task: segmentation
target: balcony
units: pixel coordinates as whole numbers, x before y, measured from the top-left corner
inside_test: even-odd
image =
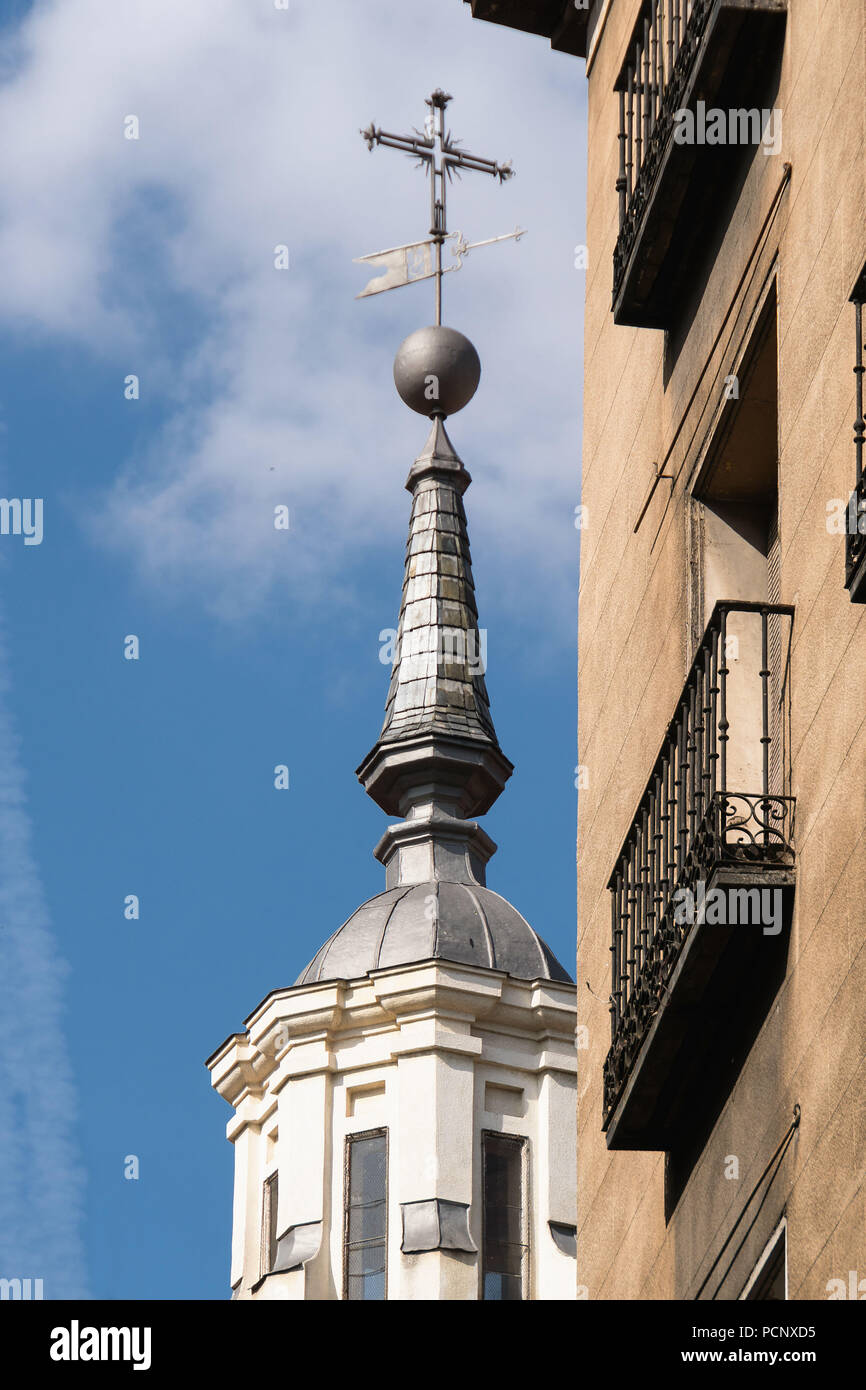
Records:
[[[845,586],[849,591],[850,601],[860,603],[866,603],[866,475],[860,470],[854,491],[849,502],[847,517],[846,548],[846,571]]]
[[[471,5],[472,18],[547,37],[553,49],[577,56],[586,57],[589,5],[576,4],[574,0],[464,0]]]
[[[616,85],[619,102],[619,233],[614,252],[613,314],[616,324],[661,328],[669,327],[695,254],[707,245],[719,221],[719,199],[742,157],[737,144],[756,144],[760,135],[750,117],[760,120],[772,55],[784,31],[786,0],[645,0]],[[689,110],[697,117],[703,112],[702,135],[707,136],[705,115],[716,107],[738,118],[736,135],[717,145],[697,134],[692,144],[675,140],[676,112]]]
[[[863,269],[851,297],[855,312],[855,349],[856,417],[854,425],[856,468],[856,484],[848,506],[846,518],[846,568],[845,583],[851,602],[866,603],[866,473],[864,469],[864,438],[866,434],[866,419],[864,415],[864,342],[863,305],[866,298],[866,268]]]
[[[604,1127],[609,1148],[673,1149],[709,1087],[714,1037],[724,1032],[725,1067],[738,1048],[734,1024],[749,1014],[747,995],[783,968],[794,876],[793,832],[795,801],[788,793],[789,655],[794,608],[763,603],[719,602],[714,609],[608,885],[612,903],[611,1044],[604,1068]]]

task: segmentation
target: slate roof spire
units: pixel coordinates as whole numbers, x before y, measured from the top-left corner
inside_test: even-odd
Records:
[[[490,713],[484,670],[487,643],[479,630],[463,495],[472,480],[449,439],[443,420],[471,400],[480,377],[480,364],[471,342],[453,329],[435,325],[411,335],[399,349],[394,367],[397,388],[407,405],[433,419],[427,442],[409,472],[406,486],[413,496],[395,657],[380,737],[357,771],[366,791],[387,813],[402,816],[407,824],[389,828],[376,853],[387,865],[399,844],[429,839],[431,833],[451,841],[451,852],[439,854],[444,877],[452,877],[456,860],[476,859],[469,880],[483,883],[483,864],[496,847],[480,827],[465,823],[489,810],[514,768],[500,748]],[[409,860],[404,854],[395,881],[406,882]]]

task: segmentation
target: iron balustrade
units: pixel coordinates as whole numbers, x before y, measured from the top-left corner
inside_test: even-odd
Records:
[[[852,296],[855,312],[855,351],[856,415],[854,430],[856,469],[855,489],[849,502],[846,520],[846,588],[852,590],[851,597],[855,597],[853,587],[866,553],[866,476],[864,472],[864,438],[866,434],[866,419],[864,415],[864,372],[863,303],[866,298],[866,270],[863,271]],[[862,580],[856,586],[862,588]],[[861,598],[866,601],[866,593]]]
[[[622,281],[677,112],[681,106],[714,0],[646,0],[617,85],[619,101],[619,170],[616,186],[619,202],[619,233],[614,253],[614,298]]]
[[[759,874],[762,865],[793,866],[794,797],[787,795],[786,745],[789,702],[788,672],[794,607],[769,603],[718,602],[713,611],[608,885],[612,903],[611,972],[611,1044],[604,1070],[604,1104],[606,1120],[614,1108],[652,1021],[664,1004],[673,971],[694,923],[678,907],[684,900],[680,889],[693,892],[722,867]],[[760,780],[760,791],[745,779]]]

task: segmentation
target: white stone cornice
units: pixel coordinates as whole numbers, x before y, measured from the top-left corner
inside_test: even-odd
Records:
[[[232,1142],[246,1129],[251,1127],[258,1131],[273,1107],[263,1111],[262,1106],[264,1091],[260,1086],[253,1088],[245,1088],[234,1101],[235,1112],[227,1126],[227,1136]]]
[[[401,1024],[398,1034],[391,1046],[391,1056],[397,1058],[418,1053],[442,1054],[446,1053],[457,1054],[469,1057],[480,1057],[483,1049],[482,1041],[469,1033],[468,1029],[456,1029],[436,1017],[426,1017],[422,1019],[407,1020]]]
[[[271,1090],[276,1094],[288,1080],[302,1076],[308,1076],[318,1073],[335,1072],[338,1068],[331,1046],[330,1034],[299,1041],[292,1046],[285,1058],[285,1065],[281,1067],[280,1076],[272,1082]]]
[[[213,1059],[209,1066],[212,1078],[212,1085],[224,1099],[235,1107],[238,1103],[245,1090],[260,1088],[261,1080],[258,1054],[241,1035],[235,1039]]]
[[[283,1038],[282,1046],[276,1047],[279,1052],[292,1037],[318,1032],[331,1031],[339,1026],[347,987],[343,982],[331,983],[275,992],[262,1003],[248,1022],[249,1039],[262,1051],[274,1052],[274,1044]]]
[[[576,1070],[575,1029],[576,1002],[574,986],[559,981],[525,981],[475,966],[436,960],[389,968],[352,981],[336,981],[273,991],[248,1019],[249,1032],[231,1037],[208,1063],[215,1089],[238,1110],[239,1129],[254,1121],[261,1123],[261,1102],[264,1094],[275,1097],[293,1077],[342,1072],[346,1067],[373,1066],[423,1051],[486,1059],[499,1065],[571,1074]],[[239,1109],[248,1097],[254,1101],[253,1111]]]
[[[383,1008],[396,1018],[435,1010],[439,1014],[464,1015],[474,1019],[489,1012],[500,999],[505,978],[504,974],[475,967],[436,961],[372,972],[370,978],[375,995]]]

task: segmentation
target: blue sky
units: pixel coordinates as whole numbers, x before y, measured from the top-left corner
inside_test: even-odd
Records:
[[[43,543],[0,535],[0,994],[8,1043],[0,1077],[0,1275],[44,1278],[46,1296],[221,1298],[228,1294],[232,1154],[224,1133],[229,1110],[210,1088],[203,1061],[269,990],[291,983],[324,939],[385,880],[371,852],[386,822],[353,776],[380,729],[389,672],[378,660],[380,630],[396,625],[409,501],[402,484],[427,431],[394,392],[390,362],[402,338],[432,317],[429,285],[355,302],[368,276],[351,258],[426,234],[425,180],[401,155],[367,150],[357,130],[370,122],[401,131],[423,122],[423,97],[439,84],[454,94],[449,124],[475,153],[514,161],[518,176],[504,187],[474,175],[452,186],[449,223],[474,241],[525,225],[528,237],[475,253],[446,283],[446,320],[472,337],[483,361],[482,387],[449,431],[474,480],[466,499],[494,722],[516,773],[485,823],[499,846],[487,881],[522,911],[570,969],[574,953],[576,614],[583,277],[572,251],[583,238],[584,67],[536,40],[472,21],[462,0],[399,0],[351,0],[292,0],[288,13],[267,0],[59,0],[31,5],[6,2],[0,33],[0,480],[2,496],[44,499]],[[290,533],[273,531],[275,503],[290,506]],[[275,764],[290,766],[290,791],[273,790]],[[273,247],[290,246],[290,271],[274,270]],[[139,636],[140,660],[123,660],[125,635]],[[140,896],[140,920],[124,920],[124,897]],[[140,376],[140,400],[123,399],[127,374]],[[122,138],[126,115],[139,116],[140,140]],[[140,1179],[123,1179],[128,1154],[139,1156]]]

